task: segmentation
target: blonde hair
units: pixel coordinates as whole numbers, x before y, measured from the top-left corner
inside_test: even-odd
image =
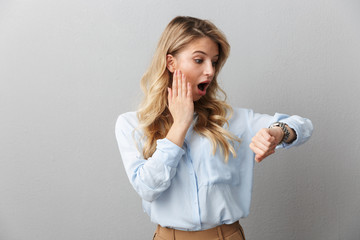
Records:
[[[173,119],[168,108],[167,97],[167,87],[171,86],[172,73],[167,68],[166,55],[170,54],[174,56],[178,53],[191,42],[199,38],[208,37],[219,45],[219,57],[216,65],[213,79],[207,90],[206,96],[201,97],[199,101],[194,102],[194,111],[199,114],[194,127],[195,132],[208,138],[211,142],[214,155],[218,145],[224,156],[227,163],[230,151],[235,158],[236,154],[233,144],[234,141],[240,142],[240,140],[224,128],[231,116],[233,111],[230,105],[225,102],[226,98],[226,94],[219,86],[217,80],[218,73],[224,64],[229,54],[230,46],[224,35],[214,24],[207,20],[203,20],[191,17],[184,17],[180,16],[173,19],[167,26],[161,36],[151,64],[141,79],[141,87],[145,95],[138,111],[138,118],[140,123],[140,127],[144,133],[144,145],[142,150],[143,156],[146,159],[152,156],[156,149],[156,140],[164,138],[168,132],[173,122]],[[224,100],[219,99],[218,92],[224,94]]]

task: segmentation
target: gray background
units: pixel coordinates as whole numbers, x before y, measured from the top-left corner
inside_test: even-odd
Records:
[[[212,20],[227,36],[232,48],[231,55],[220,76],[220,82],[227,93],[229,101],[233,106],[251,108],[257,112],[273,114],[277,111],[311,118],[315,127],[314,135],[307,144],[287,151],[280,151],[255,167],[252,207],[249,217],[241,221],[248,239],[275,239],[279,240],[300,239],[333,239],[360,240],[360,151],[358,94],[360,87],[360,1],[328,0],[290,1],[286,0],[196,1],[71,0],[61,1],[38,0],[26,1],[1,0],[0,6],[0,240],[48,240],[79,239],[83,240],[151,239],[155,227],[141,208],[141,201],[130,185],[124,171],[114,135],[114,124],[119,113],[136,109],[141,96],[139,81],[148,65],[160,35],[168,22],[177,15],[188,15]]]

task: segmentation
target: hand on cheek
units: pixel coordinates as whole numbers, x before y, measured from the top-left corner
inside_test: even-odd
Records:
[[[174,70],[173,77],[172,88],[168,88],[168,96],[169,110],[173,118],[175,124],[180,124],[189,127],[193,119],[194,107],[193,99],[192,95],[192,91],[190,83],[186,79],[186,75],[182,74],[180,70]]]

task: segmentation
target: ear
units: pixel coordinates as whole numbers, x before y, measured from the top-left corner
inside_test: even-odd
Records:
[[[176,68],[176,59],[173,55],[169,54],[166,57],[167,64],[167,68],[172,74],[175,70]]]

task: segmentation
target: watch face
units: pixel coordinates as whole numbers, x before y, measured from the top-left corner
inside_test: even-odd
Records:
[[[275,127],[281,127],[281,124],[278,122],[275,123],[270,126]]]

